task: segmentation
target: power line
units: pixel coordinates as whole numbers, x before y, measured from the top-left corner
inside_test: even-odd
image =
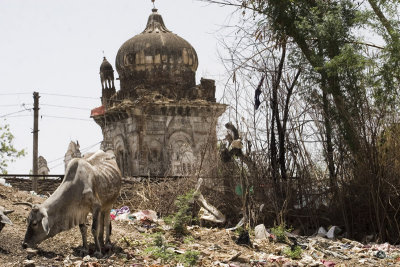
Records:
[[[26,109],[25,109],[23,110],[22,110],[10,113],[6,114],[0,116],[0,118],[7,117],[7,116],[19,113],[26,111],[30,111]]]
[[[5,107],[20,106],[22,106],[26,104],[24,103],[20,104],[14,104],[0,105],[0,108]],[[32,103],[29,103],[29,105],[32,105]]]
[[[92,148],[101,143],[101,141],[100,141],[96,143],[87,147],[84,148],[80,151],[82,152],[86,151]],[[63,164],[64,164],[63,160],[62,162],[58,163],[55,165],[51,167],[49,167],[49,169],[53,169]],[[64,159],[65,156],[61,157],[47,162],[50,163],[55,162],[59,160]]]
[[[53,118],[68,119],[75,120],[90,121],[94,121],[90,119],[79,118],[69,117],[60,116],[46,115],[41,115],[41,119],[42,117],[47,118],[45,117],[49,118]]]
[[[86,108],[77,107],[71,106],[63,106],[59,105],[45,104],[41,104],[41,106],[48,106],[52,107],[67,108],[71,109],[86,110],[90,110],[92,109]]]
[[[63,164],[64,164],[64,162],[60,162],[62,163],[59,163],[51,167],[49,167],[50,170],[55,168]]]
[[[31,92],[27,93],[1,93],[0,95],[5,96],[21,95],[31,94]]]
[[[87,151],[88,150],[92,148],[101,143],[101,141],[98,142],[92,145],[82,149],[81,152]]]
[[[45,95],[56,96],[65,97],[78,98],[93,99],[99,100],[99,98],[90,97],[86,96],[79,96],[73,95],[57,94],[45,93],[41,93],[41,95]]]
[[[16,115],[14,116],[9,116],[6,118],[13,118],[26,117],[30,117],[33,115]]]
[[[98,142],[94,144],[89,146],[82,149],[81,152],[84,151],[85,151],[92,148],[97,145],[101,143],[101,141]],[[64,156],[57,158],[53,160],[47,162],[50,163],[55,162],[59,160],[64,159],[65,156]]]

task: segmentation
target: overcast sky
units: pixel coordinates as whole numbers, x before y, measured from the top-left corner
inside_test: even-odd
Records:
[[[5,118],[15,136],[14,146],[20,149],[25,148],[29,154],[24,158],[19,159],[8,168],[9,173],[28,173],[32,168],[32,139],[33,117],[32,110],[33,100],[32,93],[36,91],[40,93],[39,154],[47,159],[51,174],[59,174],[64,172],[63,157],[71,140],[79,140],[82,152],[95,151],[99,146],[102,136],[100,127],[90,119],[90,110],[100,105],[101,87],[99,75],[99,67],[102,61],[103,52],[115,70],[115,57],[119,48],[126,40],[143,31],[153,6],[150,0],[70,0],[66,1],[54,0],[0,0],[0,124]],[[186,39],[197,51],[199,62],[196,78],[198,83],[202,76],[223,81],[224,69],[218,58],[216,33],[226,22],[231,10],[193,0],[157,0],[155,4],[163,18],[168,29]],[[216,95],[221,95],[223,83],[218,83]],[[118,90],[120,84],[117,80],[116,85]]]

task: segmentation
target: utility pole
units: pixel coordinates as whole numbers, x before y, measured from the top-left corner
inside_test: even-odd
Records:
[[[33,109],[34,113],[33,134],[33,173],[34,175],[38,175],[38,134],[39,130],[38,128],[39,108],[39,97],[40,97],[38,92],[34,92],[33,95],[34,101],[34,105]],[[37,193],[38,191],[38,178],[39,177],[35,176],[32,181],[32,190]]]

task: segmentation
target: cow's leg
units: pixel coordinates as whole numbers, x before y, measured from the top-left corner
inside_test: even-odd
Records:
[[[82,249],[81,253],[83,256],[87,254],[88,254],[88,250],[87,237],[87,227],[86,223],[81,223],[83,224],[79,224],[80,231],[82,236]]]
[[[100,246],[103,247],[104,247],[104,227],[105,213],[103,210],[100,214],[99,229],[99,238]]]
[[[94,256],[98,258],[100,258],[102,257],[101,250],[101,246],[99,238],[100,230],[101,211],[100,206],[99,204],[95,205],[94,206],[92,214],[93,216],[92,228],[92,232],[95,243],[95,248],[96,250]]]
[[[109,210],[106,210],[106,214],[105,218],[104,223],[106,230],[106,235],[105,242],[106,246],[110,246],[111,244],[110,238],[111,232],[111,223],[110,216],[108,213],[107,215],[108,211]]]

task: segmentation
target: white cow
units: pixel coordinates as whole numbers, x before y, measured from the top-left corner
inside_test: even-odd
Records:
[[[82,237],[84,251],[86,254],[88,250],[87,241],[87,227],[85,223],[88,213],[91,212],[93,216],[92,229],[96,249],[95,256],[101,258],[101,249],[104,245],[103,234],[106,227],[106,232],[105,243],[110,245],[110,238],[111,226],[109,214],[113,204],[119,195],[121,184],[121,174],[112,151],[106,152],[100,150],[85,157],[72,159],[67,168],[64,180],[52,195],[40,205],[33,205],[28,218],[28,226],[23,243],[23,248],[34,247],[46,239],[52,237],[60,232],[68,230],[77,225],[79,225]]]

